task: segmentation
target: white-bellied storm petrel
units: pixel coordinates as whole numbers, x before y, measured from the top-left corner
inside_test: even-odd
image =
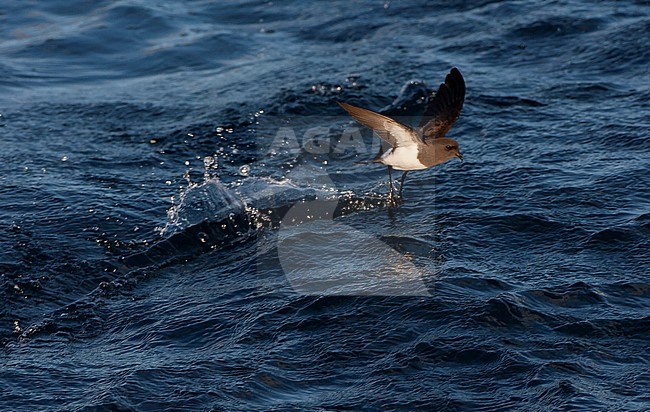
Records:
[[[463,157],[459,150],[457,141],[445,136],[459,116],[463,105],[465,94],[465,83],[460,71],[453,67],[435,94],[430,97],[418,126],[414,128],[403,124],[391,118],[372,111],[340,102],[339,105],[349,113],[356,121],[371,129],[382,139],[391,145],[389,149],[379,154],[372,162],[388,165],[389,181],[390,181],[389,198],[393,203],[393,186],[391,170],[394,169],[403,171],[398,198],[402,197],[402,190],[407,173],[412,170],[422,170],[442,163],[454,157],[458,157],[462,161]]]

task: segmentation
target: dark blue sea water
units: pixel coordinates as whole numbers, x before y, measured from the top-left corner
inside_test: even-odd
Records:
[[[227,411],[650,410],[650,6],[647,1],[241,1],[56,1],[0,1],[0,410],[150,411],[175,410]],[[416,116],[422,111],[425,97],[454,65],[464,73],[468,90],[464,110],[450,135],[458,140],[465,159],[408,175],[401,207],[388,208],[386,168],[358,163],[373,158],[377,142],[366,130],[360,132],[335,102],[343,101],[395,115]]]

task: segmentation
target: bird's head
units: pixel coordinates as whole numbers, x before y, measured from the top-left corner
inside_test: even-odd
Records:
[[[449,138],[442,138],[434,140],[438,146],[438,155],[442,161],[446,161],[454,157],[459,158],[462,162],[463,156],[459,150],[459,146],[457,141],[453,139]]]

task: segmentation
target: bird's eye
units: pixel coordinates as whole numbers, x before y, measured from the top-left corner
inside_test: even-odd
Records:
[[[446,150],[452,150],[453,146],[451,145],[447,145],[445,146]]]

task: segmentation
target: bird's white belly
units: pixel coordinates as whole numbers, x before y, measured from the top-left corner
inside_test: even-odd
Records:
[[[391,166],[395,169],[400,170],[420,170],[428,168],[418,160],[418,145],[410,145],[408,146],[398,147],[395,149],[389,149],[382,155],[381,160],[383,164]]]

